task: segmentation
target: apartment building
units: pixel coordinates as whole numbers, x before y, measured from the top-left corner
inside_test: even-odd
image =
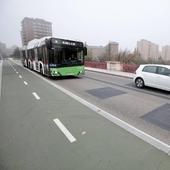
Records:
[[[106,56],[108,56],[109,61],[114,61],[116,56],[118,53],[119,44],[116,42],[109,42],[107,46],[106,44],[105,50],[106,52]]]
[[[37,39],[47,36],[52,36],[52,23],[48,21],[42,20],[44,19],[34,18],[36,19],[32,18],[25,17],[22,21],[21,24],[21,35],[22,43],[23,45],[27,45],[27,43],[33,39]]]
[[[170,60],[170,45],[165,45],[167,46],[162,47],[162,55],[161,55],[163,60]]]
[[[159,50],[159,46],[156,44],[147,40],[141,39],[143,40],[138,41],[137,44],[137,50],[140,54],[143,59],[147,60],[149,58],[154,59],[158,59],[160,55]]]
[[[108,61],[114,61],[115,59],[115,57],[118,53],[119,44],[116,42],[110,42],[105,46],[88,46],[88,50],[91,54],[93,58],[102,58]]]

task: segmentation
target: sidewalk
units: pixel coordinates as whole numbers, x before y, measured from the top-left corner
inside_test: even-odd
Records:
[[[91,71],[102,73],[106,74],[110,74],[111,75],[123,77],[133,79],[133,77],[136,75],[133,73],[123,72],[121,71],[107,70],[95,68],[87,67],[85,67],[86,70]]]

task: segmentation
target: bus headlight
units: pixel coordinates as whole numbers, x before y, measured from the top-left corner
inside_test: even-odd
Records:
[[[58,75],[58,71],[56,70],[52,70],[51,73],[53,75]]]
[[[58,73],[58,71],[56,70],[54,70],[53,74],[57,75]]]

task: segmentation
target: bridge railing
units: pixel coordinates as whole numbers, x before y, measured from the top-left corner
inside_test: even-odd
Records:
[[[113,66],[112,68],[112,66],[107,63],[109,62],[105,62],[89,61],[85,61],[85,66],[88,67],[97,68],[102,69],[113,70],[117,71],[115,66],[114,68]],[[123,71],[124,72],[135,73],[136,69],[140,66],[136,64],[119,64],[119,67],[117,67],[118,68],[120,69],[118,71]],[[117,66],[117,63],[116,64]]]

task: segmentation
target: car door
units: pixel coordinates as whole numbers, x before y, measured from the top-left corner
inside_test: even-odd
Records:
[[[169,90],[170,92],[170,69],[167,68],[162,66],[162,67],[159,66],[157,70],[157,76],[158,74],[157,79],[158,79],[157,82],[158,80],[158,85],[160,89]]]
[[[157,73],[157,66],[145,66],[142,71],[142,76],[144,80],[145,85],[148,86],[156,87],[157,86],[157,82],[156,75],[157,77],[156,71]]]

